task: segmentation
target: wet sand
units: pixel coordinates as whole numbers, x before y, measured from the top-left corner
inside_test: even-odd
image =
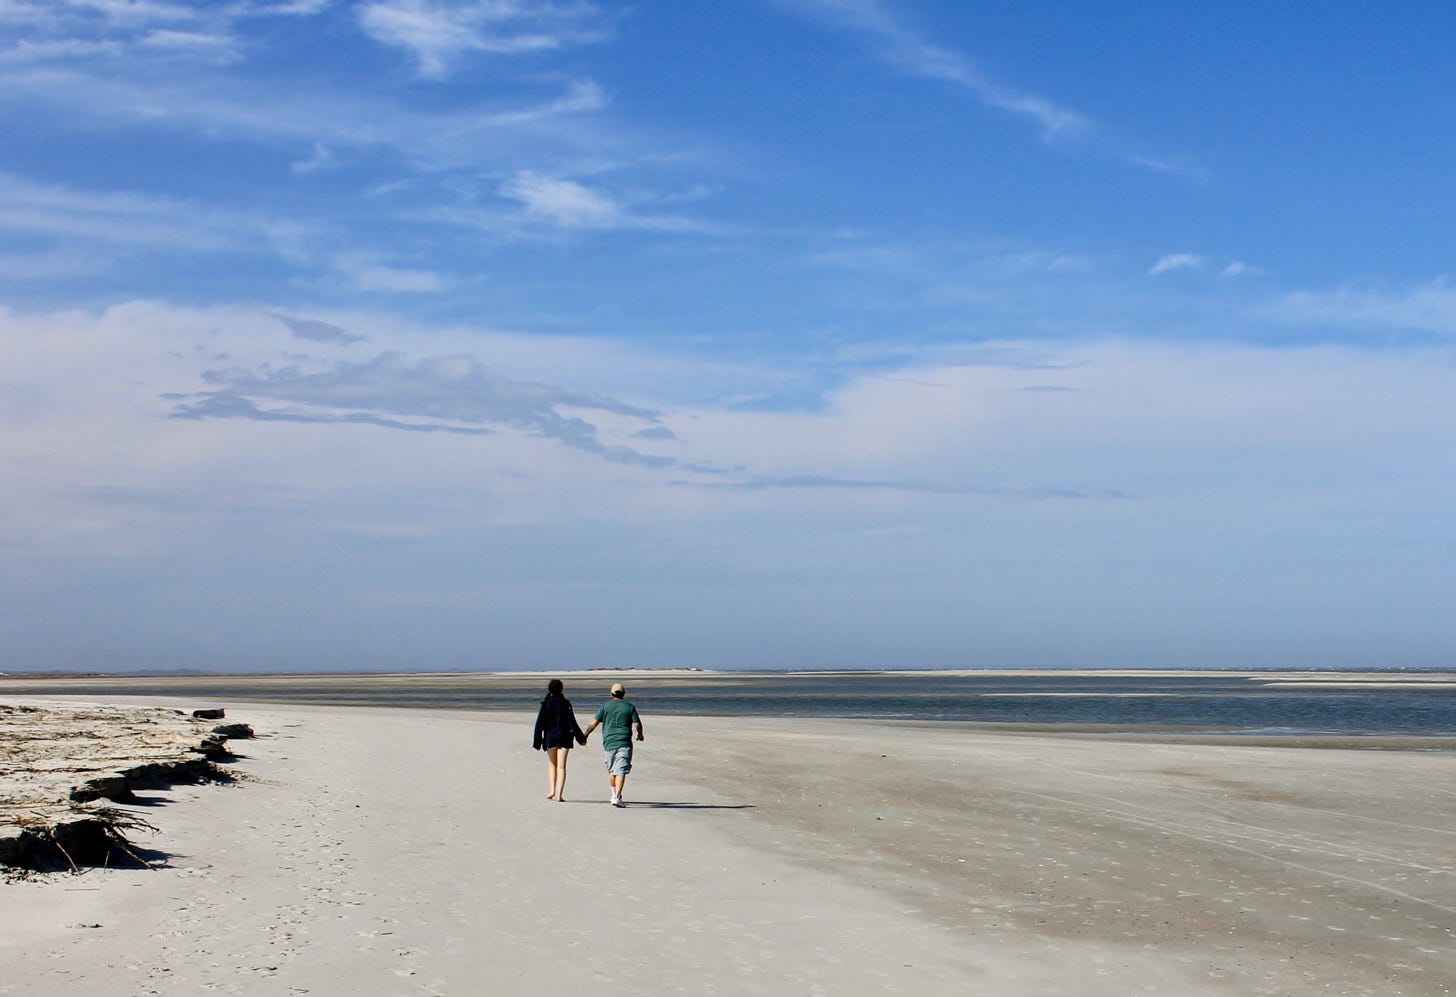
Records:
[[[651,717],[622,810],[608,807],[598,744],[573,752],[566,803],[547,802],[543,758],[530,750],[530,715],[228,703],[228,718],[252,724],[260,737],[239,746],[233,785],[179,786],[145,795],[140,808],[160,830],[139,843],[166,856],[163,869],[99,869],[0,885],[0,993],[595,993],[1446,994],[1456,988],[1456,753],[1210,743],[1058,732],[1001,733],[954,725],[896,725],[870,721]]]

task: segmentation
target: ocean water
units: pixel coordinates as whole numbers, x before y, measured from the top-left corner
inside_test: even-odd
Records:
[[[913,721],[968,721],[1025,724],[1095,724],[1270,735],[1456,735],[1456,673],[1401,673],[1396,677],[1330,673],[1045,673],[725,672],[703,673],[685,677],[643,671],[625,676],[631,698],[644,713],[859,718]],[[489,710],[530,710],[540,700],[545,682],[539,675],[462,673],[405,675],[346,674],[73,678],[64,680],[66,694],[196,695],[213,701],[242,700]],[[617,676],[561,672],[578,712],[593,711]],[[0,683],[0,692],[27,692],[13,677]]]

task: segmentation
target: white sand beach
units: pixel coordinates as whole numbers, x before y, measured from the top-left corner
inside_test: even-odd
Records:
[[[136,843],[166,857],[162,868],[100,868],[0,884],[0,994],[264,994],[1451,994],[1456,985],[1456,753],[1251,746],[1079,735],[993,733],[954,725],[651,716],[622,810],[608,807],[598,744],[573,752],[566,803],[547,802],[544,759],[530,749],[530,715],[147,700],[175,707],[221,705],[260,736],[235,745],[237,782],[143,792],[135,808],[159,829]]]

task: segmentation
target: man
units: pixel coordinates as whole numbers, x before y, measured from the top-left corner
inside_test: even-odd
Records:
[[[635,707],[625,699],[625,689],[619,682],[611,686],[611,699],[602,704],[584,733],[588,736],[599,726],[603,727],[602,744],[605,754],[611,792],[609,803],[615,807],[624,807],[623,793],[626,778],[631,769],[633,747],[631,733],[635,726],[636,740],[644,740],[643,725]]]

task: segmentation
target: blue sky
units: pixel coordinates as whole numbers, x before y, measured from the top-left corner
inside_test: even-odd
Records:
[[[1456,578],[1456,8],[1434,4],[929,3],[900,0],[745,0],[718,4],[396,0],[0,0],[0,668],[421,669],[639,667],[1438,667],[1454,663]]]

